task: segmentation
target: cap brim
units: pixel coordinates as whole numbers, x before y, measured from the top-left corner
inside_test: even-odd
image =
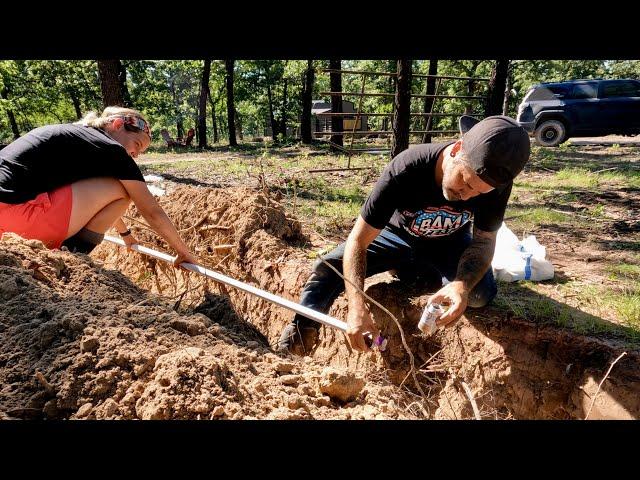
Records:
[[[468,115],[464,115],[459,118],[459,129],[461,133],[461,134],[465,134],[467,132],[475,125],[480,122],[480,120]]]

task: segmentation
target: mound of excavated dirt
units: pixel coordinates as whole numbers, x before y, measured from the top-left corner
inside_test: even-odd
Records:
[[[282,204],[260,190],[245,187],[218,189],[191,187],[177,187],[168,195],[160,197],[159,201],[181,233],[185,241],[199,257],[202,265],[286,298],[297,302],[303,286],[311,271],[314,259],[309,256],[309,241],[297,219],[288,217]],[[105,242],[91,254],[103,262],[106,267],[118,269],[143,288],[173,299],[183,307],[196,307],[208,292],[215,292],[227,298],[237,314],[261,332],[272,346],[276,342],[282,329],[291,320],[292,312],[264,300],[224,286],[197,274],[179,271],[165,263]],[[345,342],[343,333],[327,328],[322,328],[318,360],[339,367],[346,367],[372,373],[386,368],[380,355],[362,354],[351,351]],[[131,207],[126,216],[134,234],[142,244],[164,251],[170,251],[162,239],[149,229],[135,207]],[[346,304],[341,296],[329,313],[344,320]],[[406,355],[400,354],[395,364],[407,363]],[[402,370],[391,372],[394,378],[406,376]],[[224,316],[228,308],[224,305],[215,315]]]
[[[295,301],[302,285],[310,272],[311,264],[306,252],[301,247],[310,241],[302,234],[300,222],[287,216],[281,204],[261,192],[250,188],[214,189],[191,187],[178,187],[169,195],[160,198],[159,202],[177,227],[185,241],[199,257],[203,265],[242,281],[248,282]],[[228,296],[234,305],[251,323],[259,328],[273,342],[286,322],[286,311],[260,299],[225,287],[202,276],[177,270],[165,263],[105,242],[92,253],[92,257],[100,259],[106,266],[116,268],[147,290],[180,300],[181,306],[194,306],[201,302],[204,293],[212,290]],[[126,216],[130,217],[129,224],[136,237],[143,244],[163,251],[172,252],[161,238],[149,229],[135,207],[131,207]]]
[[[322,327],[319,346],[311,358],[293,359],[276,356],[269,347],[293,314],[286,309],[137,253],[105,242],[90,257],[45,249],[40,242],[23,240],[9,233],[0,242],[0,418],[284,418],[473,418],[472,400],[483,418],[585,418],[640,418],[640,352],[628,351],[599,388],[599,381],[624,347],[616,342],[580,336],[573,331],[510,316],[491,308],[469,313],[454,327],[427,339],[415,327],[427,296],[424,286],[409,286],[384,276],[367,282],[367,292],[396,315],[416,363],[417,377],[428,398],[418,397],[409,369],[409,358],[395,323],[376,306],[371,312],[389,342],[388,351],[360,354],[350,350],[341,332]],[[159,200],[204,265],[296,302],[313,263],[300,223],[286,215],[283,206],[262,192],[246,188],[210,190],[184,186]],[[166,245],[148,229],[134,207],[129,210],[129,224],[140,242],[167,252]],[[341,296],[329,313],[344,320],[346,303]]]
[[[408,286],[384,276],[367,281],[367,292],[392,312],[401,324],[417,370],[417,378],[428,398],[412,403],[412,413],[424,417],[447,418],[473,418],[471,395],[483,418],[585,418],[600,381],[610,364],[626,347],[616,342],[586,337],[550,324],[541,325],[532,320],[513,318],[490,307],[476,314],[471,308],[455,328],[441,331],[429,339],[421,335],[415,326],[430,291],[423,285]],[[289,299],[296,301],[313,264],[308,242],[297,220],[286,216],[283,206],[263,192],[248,188],[211,189],[181,187],[159,200],[204,265]],[[254,341],[273,344],[293,314],[282,308],[234,289],[220,286],[197,275],[179,272],[165,264],[105,243],[93,256],[128,275],[135,283],[180,303],[182,307],[193,307],[228,328]],[[367,378],[378,378],[417,391],[410,370],[410,361],[396,324],[376,306],[371,312],[390,344],[385,353],[361,354],[351,351],[342,332],[323,327],[313,361],[351,371]],[[640,418],[640,352],[628,351],[602,386],[589,418]],[[332,373],[326,371],[317,388],[344,400],[351,397],[350,388],[360,381],[343,376],[332,380]],[[133,207],[129,213],[136,236],[147,245],[166,251],[166,245],[154,234],[139,225],[143,220]],[[346,302],[341,295],[329,313],[339,319],[346,319]],[[214,365],[207,363],[207,368],[218,371]],[[203,294],[208,300],[201,305]]]
[[[174,302],[150,295],[119,272],[104,269],[87,256],[48,250],[38,241],[24,240],[12,234],[5,234],[0,243],[0,418],[122,418],[126,419],[269,418],[280,419],[325,418],[417,418],[404,408],[413,398],[400,389],[381,380],[326,366],[309,359],[302,361],[280,358],[271,352],[262,334],[234,313],[228,299],[210,293],[198,313],[181,314],[173,310]]]

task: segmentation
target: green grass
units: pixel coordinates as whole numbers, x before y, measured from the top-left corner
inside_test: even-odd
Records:
[[[525,177],[521,177],[514,182],[514,186],[529,189],[535,189],[539,188],[571,191],[572,190],[596,190],[604,184],[609,184],[622,186],[630,188],[640,188],[640,171],[629,167],[621,166],[617,171],[596,172],[583,168],[564,168],[556,173],[544,177],[540,179],[528,179]]]
[[[621,263],[616,265],[608,265],[607,270],[610,274],[610,278],[613,280],[624,279],[628,279],[636,281],[640,281],[640,265],[630,264],[625,263]]]
[[[336,186],[329,183],[325,178],[318,176],[292,180],[288,179],[286,187],[289,192],[295,191],[298,196],[315,198],[324,201],[340,201],[350,203],[357,203],[362,204],[366,197],[365,189],[359,185],[353,184],[349,184]]]
[[[620,318],[620,319],[624,321],[626,325],[635,329],[640,330],[640,292],[636,292],[632,293],[622,294],[612,296],[609,300],[610,304],[615,310]]]
[[[622,240],[616,240],[612,241],[608,241],[604,244],[609,248],[616,250],[636,251],[640,251],[640,241],[636,241],[630,240],[632,241]]]
[[[616,293],[605,287],[584,284],[576,280],[560,286],[560,291],[571,292],[580,305],[589,305],[596,312],[613,311],[621,322],[622,326],[602,318],[597,314],[592,314],[555,300],[536,290],[541,290],[540,285],[532,282],[500,283],[498,295],[494,301],[495,307],[512,313],[516,317],[541,323],[551,323],[563,327],[572,329],[579,333],[587,335],[596,335],[601,334],[621,337],[634,344],[640,343],[640,292]]]
[[[305,218],[309,218],[313,227],[317,229],[322,233],[336,229],[342,230],[351,228],[361,209],[361,202],[325,201],[319,202],[310,202],[301,206],[300,211]]]
[[[505,216],[505,220],[508,224],[510,228],[525,231],[530,231],[543,224],[550,224],[554,225],[561,224],[572,224],[580,220],[576,217],[540,207],[531,207],[515,206],[513,207],[508,207]]]
[[[149,164],[143,165],[145,171],[150,172],[166,173],[169,172],[182,171],[193,167],[199,165],[194,161],[181,160],[179,161],[165,163]]]
[[[592,207],[588,208],[587,212],[588,214],[593,216],[600,217],[604,216],[604,205],[600,204],[599,204]]]
[[[555,323],[561,326],[569,326],[573,325],[574,315],[571,307],[560,304],[552,299],[537,294],[527,285],[531,282],[520,282],[517,284],[512,284],[500,283],[499,293],[494,302],[498,308],[509,311],[519,318],[540,322],[548,322]],[[527,295],[521,291],[524,289],[530,291],[533,295]]]
[[[628,171],[619,172],[615,171],[611,172],[605,172],[598,174],[604,182],[614,184],[618,184],[630,188],[640,188],[640,171],[636,170],[626,170]]]
[[[599,185],[598,173],[597,175],[585,169],[577,168],[569,168],[561,170],[552,177],[549,182],[551,186],[560,186],[564,188],[577,189],[596,189]]]

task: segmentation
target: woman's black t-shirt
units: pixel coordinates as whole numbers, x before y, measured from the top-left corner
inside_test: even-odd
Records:
[[[135,162],[122,145],[113,139],[100,129],[71,124],[40,126],[16,140],[0,151],[0,202],[12,204],[22,203],[31,200],[41,193],[51,191],[57,188],[80,180],[97,177],[111,177],[120,180],[135,180],[144,181],[143,175]]]

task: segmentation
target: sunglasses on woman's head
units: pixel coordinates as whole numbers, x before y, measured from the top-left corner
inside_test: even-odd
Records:
[[[149,127],[147,122],[142,119],[138,117],[128,116],[124,116],[126,117],[122,117],[124,121],[124,126],[126,130],[131,131],[142,131],[148,135],[151,140],[151,135]]]

